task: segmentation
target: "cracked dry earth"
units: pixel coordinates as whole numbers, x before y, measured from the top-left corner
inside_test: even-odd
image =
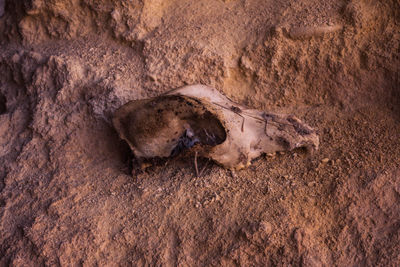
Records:
[[[199,0],[136,1],[50,0],[0,0],[0,266],[300,266],[400,266],[400,5],[398,1],[346,0],[323,1]],[[194,176],[193,158],[182,156],[156,163],[141,173],[130,175],[131,151],[112,127],[111,118],[117,108],[131,100],[153,97],[177,87],[199,83],[213,87],[236,102],[256,109],[294,114],[318,131],[321,148],[311,156],[302,150],[260,157],[247,169],[232,173],[211,162],[200,178]],[[206,159],[199,159],[200,168],[206,164]]]

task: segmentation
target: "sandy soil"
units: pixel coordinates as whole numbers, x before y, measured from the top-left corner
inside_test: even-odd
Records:
[[[0,266],[154,266],[400,266],[400,5],[398,1],[348,0],[323,1],[171,0],[136,1],[50,0],[0,0]],[[142,173],[130,174],[132,156],[127,145],[120,140],[110,121],[113,111],[129,100],[147,98],[180,86],[201,83],[216,88],[237,102],[254,108],[294,114],[318,130],[321,142],[319,151],[313,155],[300,151],[259,158],[248,169],[233,173],[211,163],[200,178],[194,177],[193,158],[181,157],[155,164]],[[199,163],[202,167],[207,160],[201,159]]]

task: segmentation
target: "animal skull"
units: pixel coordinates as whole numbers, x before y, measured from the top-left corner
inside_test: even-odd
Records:
[[[158,97],[142,100],[131,101],[119,108],[114,114],[113,123],[121,138],[127,142],[137,158],[171,157],[186,149],[195,149],[201,156],[209,158],[229,169],[241,169],[250,165],[252,160],[265,153],[271,153],[279,151],[289,151],[299,147],[305,147],[312,151],[318,149],[319,139],[314,130],[292,115],[277,114],[251,109],[233,102],[215,89],[202,85],[191,85],[172,90]]]

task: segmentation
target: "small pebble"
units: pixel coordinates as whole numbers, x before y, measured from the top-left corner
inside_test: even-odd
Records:
[[[268,235],[270,235],[272,233],[273,229],[273,228],[272,224],[266,221],[262,221],[260,225],[262,230]]]
[[[11,59],[13,63],[18,63],[18,62],[20,59],[20,55],[17,53],[13,55]]]
[[[330,159],[329,158],[325,158],[320,161],[323,163],[328,163]]]
[[[306,185],[309,187],[312,187],[316,185],[316,182],[314,181],[310,182]]]

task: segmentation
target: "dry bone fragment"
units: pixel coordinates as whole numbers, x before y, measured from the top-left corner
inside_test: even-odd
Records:
[[[295,27],[290,29],[289,32],[286,28],[285,30],[290,38],[295,40],[298,39],[303,39],[310,38],[316,36],[321,36],[325,34],[333,33],[339,31],[343,28],[342,25],[336,24],[334,25],[325,25],[317,26],[311,27],[313,26],[305,27]]]
[[[233,169],[241,169],[250,165],[252,160],[265,153],[273,153],[279,151],[289,151],[300,147],[304,147],[312,151],[318,149],[319,139],[315,131],[310,127],[292,115],[279,114],[255,110],[235,103],[215,89],[202,85],[192,85],[176,89],[154,98],[130,101],[118,109],[114,114],[113,123],[120,137],[128,143],[134,154],[138,159],[161,158],[173,156],[186,149],[194,149],[199,156],[210,158],[226,168]]]

